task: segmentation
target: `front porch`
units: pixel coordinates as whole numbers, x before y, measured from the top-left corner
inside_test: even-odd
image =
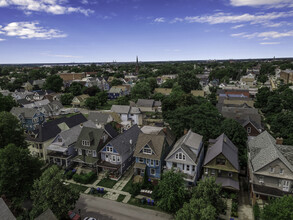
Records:
[[[59,165],[57,166],[68,167],[72,164],[71,158],[73,157],[70,155],[64,155],[63,153],[59,152],[49,152],[47,155],[49,162],[49,163],[53,163]]]
[[[120,179],[121,175],[121,169],[120,171],[121,164],[113,164],[109,162],[101,160],[100,160],[97,165],[99,170],[108,172],[109,178],[112,179],[116,180]]]
[[[75,156],[72,160],[72,162],[78,163],[79,165],[79,167],[84,168],[88,168],[96,172],[97,170],[97,166],[98,158],[91,157],[83,155],[77,155],[79,156]]]

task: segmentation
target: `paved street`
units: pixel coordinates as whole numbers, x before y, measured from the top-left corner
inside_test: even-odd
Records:
[[[142,208],[110,200],[92,196],[90,195],[82,194],[77,202],[75,210],[77,212],[78,209],[81,209],[81,213],[82,219],[85,217],[94,217],[100,220],[149,220],[147,219],[155,220],[174,219],[170,215],[160,212]]]

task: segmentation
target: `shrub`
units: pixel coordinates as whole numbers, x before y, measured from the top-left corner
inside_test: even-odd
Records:
[[[261,213],[258,203],[256,203],[253,207],[253,211],[255,219],[255,220],[259,220],[260,218]]]
[[[94,180],[96,177],[96,173],[92,172],[88,172],[90,173],[82,174],[74,174],[73,176],[73,180],[76,182],[84,184],[87,184]]]
[[[232,200],[232,205],[231,216],[236,217],[238,217],[238,201],[236,201]]]
[[[139,183],[133,183],[130,191],[130,194],[134,197],[138,195],[139,195],[141,188],[141,184]]]
[[[65,177],[67,180],[71,179],[75,173],[75,170],[68,170],[70,171],[66,172]]]

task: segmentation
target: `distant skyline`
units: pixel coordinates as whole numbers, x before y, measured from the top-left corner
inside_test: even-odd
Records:
[[[293,57],[293,0],[71,0],[0,0],[0,63],[52,63],[85,62],[135,62],[137,55],[140,61],[204,60],[215,59],[237,59]]]

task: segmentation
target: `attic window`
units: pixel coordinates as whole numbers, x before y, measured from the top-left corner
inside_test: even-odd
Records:
[[[251,127],[247,127],[247,133],[250,134],[251,132]]]
[[[175,156],[176,160],[186,160],[186,156],[182,153],[180,152],[181,153],[177,153]]]
[[[58,140],[58,142],[62,142],[62,138],[59,137]]]
[[[90,141],[86,140],[82,140],[82,145],[85,146],[90,146]]]
[[[216,164],[219,165],[225,165],[226,160],[225,159],[217,158],[216,160]]]
[[[146,148],[146,146],[143,150],[143,154],[152,154],[152,150],[150,148]]]

